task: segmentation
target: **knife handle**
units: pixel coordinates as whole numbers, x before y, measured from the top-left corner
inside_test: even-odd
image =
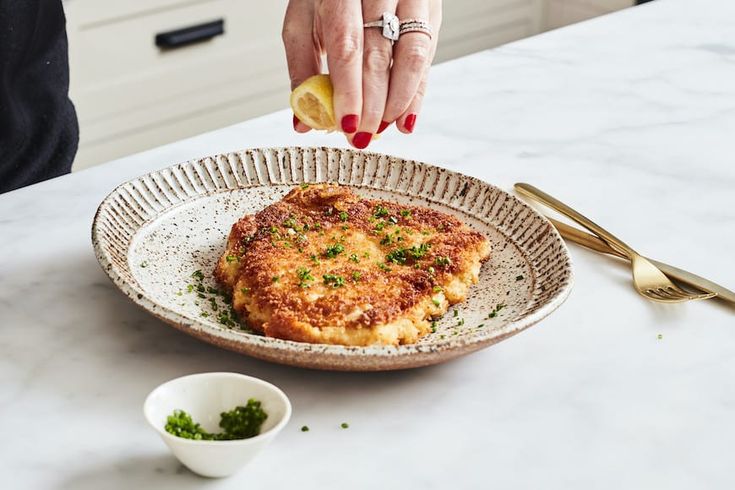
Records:
[[[608,254],[614,255],[621,258],[627,258],[627,257],[613,249],[604,241],[595,236],[547,216],[547,218],[559,232],[563,238],[598,252]]]
[[[633,255],[640,255],[621,240],[591,220],[565,204],[535,187],[526,183],[516,183],[515,188],[519,193],[532,198],[559,212],[573,220],[597,235],[607,243],[611,247],[617,251],[632,259]]]

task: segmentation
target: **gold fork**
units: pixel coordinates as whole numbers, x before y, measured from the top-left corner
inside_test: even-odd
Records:
[[[708,299],[717,295],[713,293],[692,293],[685,291],[670,281],[666,275],[646,258],[642,256],[622,241],[606,230],[568,206],[537,188],[529,184],[523,183],[517,183],[514,188],[521,194],[534,199],[570,218],[597,235],[616,251],[626,256],[632,264],[634,287],[641,295],[651,300],[664,303],[673,303],[694,300]]]

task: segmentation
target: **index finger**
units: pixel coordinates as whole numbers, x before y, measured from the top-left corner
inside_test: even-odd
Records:
[[[284,45],[292,91],[306,79],[321,72],[321,58],[313,37],[314,7],[313,1],[298,0],[289,2],[285,16],[282,32],[282,38]],[[307,132],[311,129],[294,115],[293,120],[294,130],[301,133]]]
[[[334,92],[334,104],[335,116],[340,123],[342,131],[346,133],[353,133],[357,131],[362,105],[362,63],[363,27],[361,2],[353,0],[324,0],[320,5],[318,14],[319,20],[322,24],[323,42]]]

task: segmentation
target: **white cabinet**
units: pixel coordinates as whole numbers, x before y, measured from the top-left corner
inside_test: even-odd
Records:
[[[80,145],[74,168],[79,169],[271,112],[288,106],[289,82],[280,33],[287,0],[128,0],[121,2],[106,0],[65,0],[70,51],[71,97],[77,108],[80,124]],[[633,0],[445,0],[443,25],[436,61],[442,61],[492,47],[556,27],[631,5]],[[223,23],[223,33],[205,41],[164,50],[155,44],[158,34],[219,21]]]
[[[454,58],[536,34],[542,30],[543,10],[543,0],[445,0],[441,33],[436,59],[442,61]]]
[[[544,30],[552,29],[564,26],[602,15],[631,6],[635,4],[635,0],[546,0],[546,8],[544,26]]]
[[[129,0],[125,2],[94,0],[70,0],[65,3],[70,52],[71,97],[76,106],[80,124],[80,149],[73,168],[78,169],[254,117],[288,105],[289,85],[280,33],[286,1],[228,0]],[[156,35],[190,27],[202,26],[220,20],[223,24],[223,33],[204,41],[173,48],[161,48],[156,45]]]

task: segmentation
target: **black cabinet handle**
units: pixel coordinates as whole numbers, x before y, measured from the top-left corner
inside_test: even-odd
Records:
[[[168,49],[176,48],[199,42],[205,41],[217,36],[224,34],[224,19],[220,19],[215,21],[205,23],[171,31],[160,33],[155,36],[155,45],[161,48]]]

